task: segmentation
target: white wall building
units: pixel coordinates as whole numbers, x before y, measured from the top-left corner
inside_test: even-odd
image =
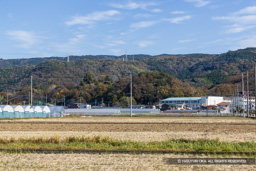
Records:
[[[228,102],[232,101],[228,99],[223,96],[202,96],[201,102],[202,106],[207,107],[205,106],[213,105],[217,105],[219,103],[224,102]]]
[[[219,96],[203,96],[201,97],[173,97],[161,100],[161,101],[162,104],[166,104],[170,106],[177,106],[181,104],[185,104],[185,106],[191,109],[199,109],[202,107],[206,107],[210,105],[216,105],[216,107],[218,103],[225,102],[231,102],[231,100],[226,98],[227,97]]]

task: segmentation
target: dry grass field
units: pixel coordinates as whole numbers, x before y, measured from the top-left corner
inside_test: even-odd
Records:
[[[256,142],[256,120],[241,118],[223,118],[203,117],[199,118],[195,117],[184,118],[178,117],[135,117],[131,118],[127,117],[75,117],[73,118],[28,119],[6,120],[0,120],[0,136],[9,138],[32,137],[51,137],[55,135],[59,136],[63,138],[71,136],[90,136],[97,135],[108,136],[115,139],[126,140],[132,140],[145,142],[154,141],[161,141],[171,139],[178,139],[182,138],[191,139],[214,139],[218,138],[222,141],[235,142],[246,142],[251,141]],[[239,166],[233,165],[223,165],[219,166],[211,165],[190,166],[180,165],[169,165],[164,162],[164,158],[177,157],[195,157],[186,155],[174,155],[170,154],[166,155],[156,155],[142,154],[138,155],[132,154],[8,154],[0,153],[0,168],[4,170],[95,170],[256,170],[256,165],[243,165]]]

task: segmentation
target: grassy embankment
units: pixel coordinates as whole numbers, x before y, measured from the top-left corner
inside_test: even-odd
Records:
[[[146,142],[128,141],[124,141],[112,139],[108,137],[97,136],[91,137],[87,137],[83,136],[81,137],[77,137],[73,136],[62,139],[57,136],[46,138],[47,137],[28,138],[17,138],[19,139],[11,138],[0,138],[0,149],[10,149],[14,150],[18,149],[31,150],[35,150],[39,149],[46,150],[130,150],[139,151],[148,150],[161,151],[165,150],[180,151],[210,152],[212,153],[217,152],[256,152],[256,142],[222,142],[217,139],[213,140],[201,139],[197,140],[179,139],[172,139],[168,141],[156,142]]]

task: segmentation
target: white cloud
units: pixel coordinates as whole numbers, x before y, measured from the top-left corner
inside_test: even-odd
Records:
[[[256,15],[247,15],[243,16],[234,15],[230,16],[226,16],[218,17],[213,17],[213,20],[225,20],[231,22],[243,24],[251,24],[251,23],[256,21]]]
[[[174,14],[184,14],[186,12],[184,11],[174,11],[170,13]]]
[[[153,6],[157,4],[153,3],[142,3],[130,2],[126,4],[111,4],[111,6],[117,8],[122,9],[126,9],[131,10],[138,9],[138,8],[146,10],[145,9],[149,6]]]
[[[160,9],[153,9],[152,12],[158,13],[163,11]]]
[[[106,47],[111,47],[121,45],[123,45],[127,43],[121,40],[114,40],[116,41],[111,41],[106,44],[108,46]]]
[[[210,3],[210,1],[200,0],[184,0],[187,2],[194,3],[196,7],[202,7]]]
[[[131,26],[129,27],[137,29],[144,28],[152,26],[156,24],[156,21],[144,21],[140,22],[131,24]]]
[[[63,52],[68,53],[66,52],[73,53],[77,53],[81,50],[77,50],[79,49],[78,46],[85,37],[85,35],[80,34],[76,34],[78,35],[75,35],[75,37],[69,39],[67,42],[63,43],[56,43],[52,44],[53,47],[58,49],[61,52]]]
[[[110,10],[106,11],[96,12],[86,15],[87,16],[76,16],[72,17],[72,20],[66,22],[66,25],[70,25],[68,26],[79,24],[90,25],[96,22],[97,21],[107,20],[116,15],[120,14],[120,12],[115,10]]]
[[[191,19],[191,16],[190,15],[186,15],[186,16],[177,17],[169,19],[164,19],[170,22],[171,23],[175,24],[179,24],[184,21],[187,20]]]
[[[122,51],[119,49],[110,49],[109,51],[115,55],[121,55]]]
[[[178,43],[187,43],[195,41],[194,39],[186,39],[182,40],[179,40]]]
[[[250,6],[248,7],[247,7],[235,13],[238,14],[256,14],[256,6]]]
[[[216,20],[226,21],[230,23],[232,24],[226,26],[227,30],[227,33],[231,34],[232,33],[237,33],[245,31],[256,27],[256,6],[251,6],[242,9],[227,16],[214,17],[211,19]]]
[[[24,48],[28,48],[32,47],[35,43],[39,42],[39,37],[35,35],[34,34],[34,33],[26,31],[20,30],[9,30],[11,31],[7,31],[6,34],[10,36],[11,38],[20,42],[21,42],[20,47]]]
[[[69,41],[69,44],[72,45],[78,43],[83,39],[84,39],[85,35],[80,34],[76,35],[73,39],[72,37]]]
[[[140,41],[139,43],[138,41],[138,46],[142,48],[144,48],[150,46],[154,44],[154,42],[150,41]]]
[[[132,17],[137,18],[146,18],[153,17],[155,15],[147,14],[137,14]]]
[[[239,42],[238,40],[239,46],[238,48],[255,47],[256,43],[256,34],[252,34],[254,35],[251,35],[247,37],[242,38]]]

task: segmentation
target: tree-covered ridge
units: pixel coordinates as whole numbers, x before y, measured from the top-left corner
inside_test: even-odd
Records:
[[[46,85],[44,86],[52,85],[56,85],[62,87],[73,86],[78,84],[85,74],[91,72],[96,76],[104,73],[109,75],[112,81],[116,81],[122,78],[130,73],[137,75],[141,72],[149,71],[144,63],[140,61],[132,61],[124,62],[120,60],[82,60],[68,63],[64,61],[52,60],[47,61],[35,66],[25,66],[15,67],[0,69],[0,79],[1,83],[0,86],[0,90],[4,90],[7,86],[9,90],[16,89],[20,89],[25,86],[29,85],[31,74],[33,77],[34,83],[37,85]]]
[[[233,93],[228,90],[231,84],[227,82],[230,78],[248,70],[251,70],[256,62],[256,48],[248,48],[235,51],[231,51],[218,55],[197,54],[179,55],[170,55],[166,54],[157,56],[141,55],[134,55],[134,62],[133,60],[133,56],[129,55],[128,56],[129,61],[123,61],[124,55],[119,57],[113,56],[72,56],[70,59],[71,62],[66,62],[66,58],[50,57],[52,58],[39,58],[12,60],[0,60],[0,66],[7,66],[4,68],[0,69],[0,91],[18,91],[30,85],[30,77],[33,76],[34,85],[37,85],[38,92],[43,86],[45,90],[50,87],[54,87],[54,89],[69,89],[75,87],[81,83],[81,81],[86,74],[91,73],[96,77],[107,74],[111,82],[116,82],[123,79],[131,73],[136,76],[146,72],[155,71],[167,73],[174,78],[174,77],[191,86],[199,88],[205,93],[211,95],[230,95]],[[180,90],[177,96],[183,96]],[[150,99],[149,95],[148,97],[142,97],[145,99]],[[148,89],[153,88],[149,86]],[[143,100],[139,102],[146,101],[147,100]],[[9,64],[4,63],[7,61]]]
[[[87,102],[93,104],[96,102],[104,103],[104,105],[119,105],[123,107],[127,107],[128,105],[130,93],[130,76],[126,76],[122,78],[117,81],[112,81],[109,75],[105,74],[95,75],[89,72],[83,77],[77,85],[73,85],[64,87],[60,87],[53,84],[51,85],[40,85],[34,84],[33,88],[34,102],[45,102],[45,98],[47,94],[47,103],[56,103],[60,105],[64,103],[63,100],[65,97],[65,103],[80,102],[80,101],[84,103]],[[192,87],[188,84],[181,81],[176,78],[169,75],[170,74],[162,73],[156,71],[152,72],[143,72],[137,75],[132,75],[133,83],[132,85],[133,89],[133,104],[157,104],[160,100],[168,97],[193,96],[199,96],[203,95],[203,91]],[[10,101],[13,103],[19,103],[29,100],[30,86],[26,86],[19,90],[21,91],[16,91],[13,95]],[[2,99],[3,102],[7,99]]]

